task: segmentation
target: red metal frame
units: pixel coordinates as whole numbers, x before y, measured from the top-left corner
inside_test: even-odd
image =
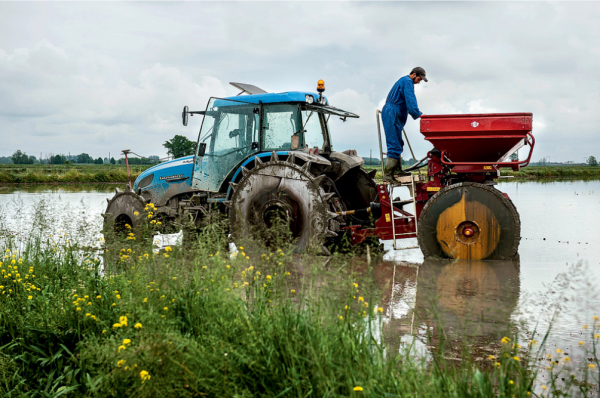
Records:
[[[416,216],[395,207],[392,208],[398,213],[402,214],[403,218],[394,217],[395,225],[392,227],[391,216],[392,207],[390,205],[390,200],[387,185],[381,184],[377,186],[379,201],[381,205],[381,217],[375,221],[375,228],[364,228],[358,225],[342,228],[351,231],[351,239],[353,244],[362,243],[368,236],[376,236],[382,240],[389,240],[394,238],[394,228],[397,240],[399,237],[406,238],[416,237]]]

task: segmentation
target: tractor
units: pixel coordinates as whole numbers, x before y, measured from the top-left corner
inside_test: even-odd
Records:
[[[246,95],[227,98],[210,98],[205,111],[191,111],[185,106],[182,115],[184,126],[188,124],[188,116],[199,115],[203,116],[195,155],[167,161],[146,170],[136,179],[132,187],[128,186],[109,200],[105,216],[105,232],[120,232],[126,224],[134,228],[144,222],[143,210],[148,202],[156,207],[154,215],[162,220],[160,224],[178,227],[191,223],[199,224],[211,208],[228,215],[230,228],[234,238],[248,236],[252,231],[271,227],[274,216],[283,219],[296,243],[296,251],[303,252],[312,246],[327,253],[326,240],[334,238],[348,225],[372,225],[369,213],[341,216],[345,210],[370,208],[372,202],[377,201],[377,188],[374,180],[375,170],[368,172],[361,167],[365,161],[354,150],[334,151],[328,125],[329,117],[358,118],[358,115],[331,106],[324,94],[324,81],[319,81],[317,93],[301,92],[268,93],[252,84],[231,83]]]
[[[420,247],[426,258],[483,259],[511,260],[517,258],[520,239],[520,221],[518,213],[510,198],[495,187],[502,166],[517,170],[529,164],[535,142],[532,132],[532,113],[429,115],[420,118],[420,132],[433,146],[426,156],[406,170],[414,172],[409,177],[397,177],[395,182],[378,184],[374,179],[376,170],[366,171],[356,150],[334,151],[328,124],[330,117],[359,118],[356,114],[333,107],[324,95],[325,83],[320,79],[316,92],[300,92],[268,93],[252,84],[230,83],[242,91],[235,97],[210,99],[204,111],[190,111],[186,105],[182,113],[183,125],[187,126],[189,116],[203,115],[195,155],[167,161],[146,170],[131,184],[108,201],[104,224],[105,235],[118,234],[127,225],[135,229],[144,223],[143,210],[151,202],[161,223],[173,230],[181,230],[186,224],[199,227],[213,208],[226,216],[234,241],[273,228],[275,218],[281,220],[295,242],[297,252],[305,252],[311,247],[328,254],[327,245],[345,233],[352,244],[360,244],[368,240],[393,240],[394,250],[398,239],[417,238],[419,246],[408,246],[401,249]],[[531,146],[526,160],[510,160],[511,155],[526,145]],[[407,187],[411,197],[406,199],[396,197],[394,188]],[[380,154],[383,163],[380,114],[377,110]],[[403,207],[413,204],[414,215]],[[420,172],[426,166],[426,175]]]

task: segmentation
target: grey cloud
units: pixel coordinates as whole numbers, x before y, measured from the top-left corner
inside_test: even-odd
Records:
[[[600,27],[597,23],[600,11],[596,3],[394,3],[267,3],[0,3],[0,127],[6,156],[16,150],[59,152],[63,148],[99,156],[129,146],[144,154],[164,154],[163,142],[178,133],[195,140],[200,119],[185,129],[179,120],[182,105],[202,109],[209,97],[238,94],[226,84],[231,80],[252,83],[271,91],[313,90],[317,79],[326,79],[327,93],[334,104],[360,114],[361,120],[332,123],[336,149],[355,148],[363,155],[377,148],[374,112],[381,104],[394,82],[418,64],[427,70],[430,81],[417,87],[418,104],[425,113],[462,113],[491,110],[501,112],[534,111],[537,157],[551,155],[553,160],[579,160],[580,154],[600,156],[598,133],[600,97]],[[418,123],[410,120],[406,127],[416,151],[424,155],[430,146],[418,132]]]

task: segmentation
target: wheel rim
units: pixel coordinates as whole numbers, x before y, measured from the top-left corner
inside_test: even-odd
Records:
[[[421,214],[419,225],[419,242],[425,257],[447,257],[455,259],[468,259],[472,260],[491,259],[510,259],[515,257],[520,239],[520,223],[518,214],[510,201],[501,193],[492,187],[475,183],[462,183],[450,186],[442,190],[428,201]]]

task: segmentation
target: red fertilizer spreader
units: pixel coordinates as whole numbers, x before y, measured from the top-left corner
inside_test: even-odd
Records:
[[[374,228],[350,227],[353,243],[359,243],[369,236],[376,236],[383,240],[394,239],[394,248],[398,239],[418,237],[418,244],[425,257],[435,257],[461,259],[515,259],[518,255],[518,247],[520,239],[520,222],[518,212],[508,196],[496,189],[497,180],[500,176],[500,168],[510,168],[516,171],[529,164],[535,142],[532,132],[532,113],[527,113],[484,114],[428,115],[421,118],[420,131],[433,146],[426,157],[408,169],[414,171],[427,166],[427,173],[398,178],[398,183],[378,185],[379,204],[374,212],[377,218]],[[408,187],[412,198],[405,200],[393,199],[393,189],[400,185]],[[519,149],[529,145],[529,152],[524,160],[512,159]],[[409,203],[414,203],[415,215],[402,208]],[[380,137],[381,133],[378,110],[377,119]]]

